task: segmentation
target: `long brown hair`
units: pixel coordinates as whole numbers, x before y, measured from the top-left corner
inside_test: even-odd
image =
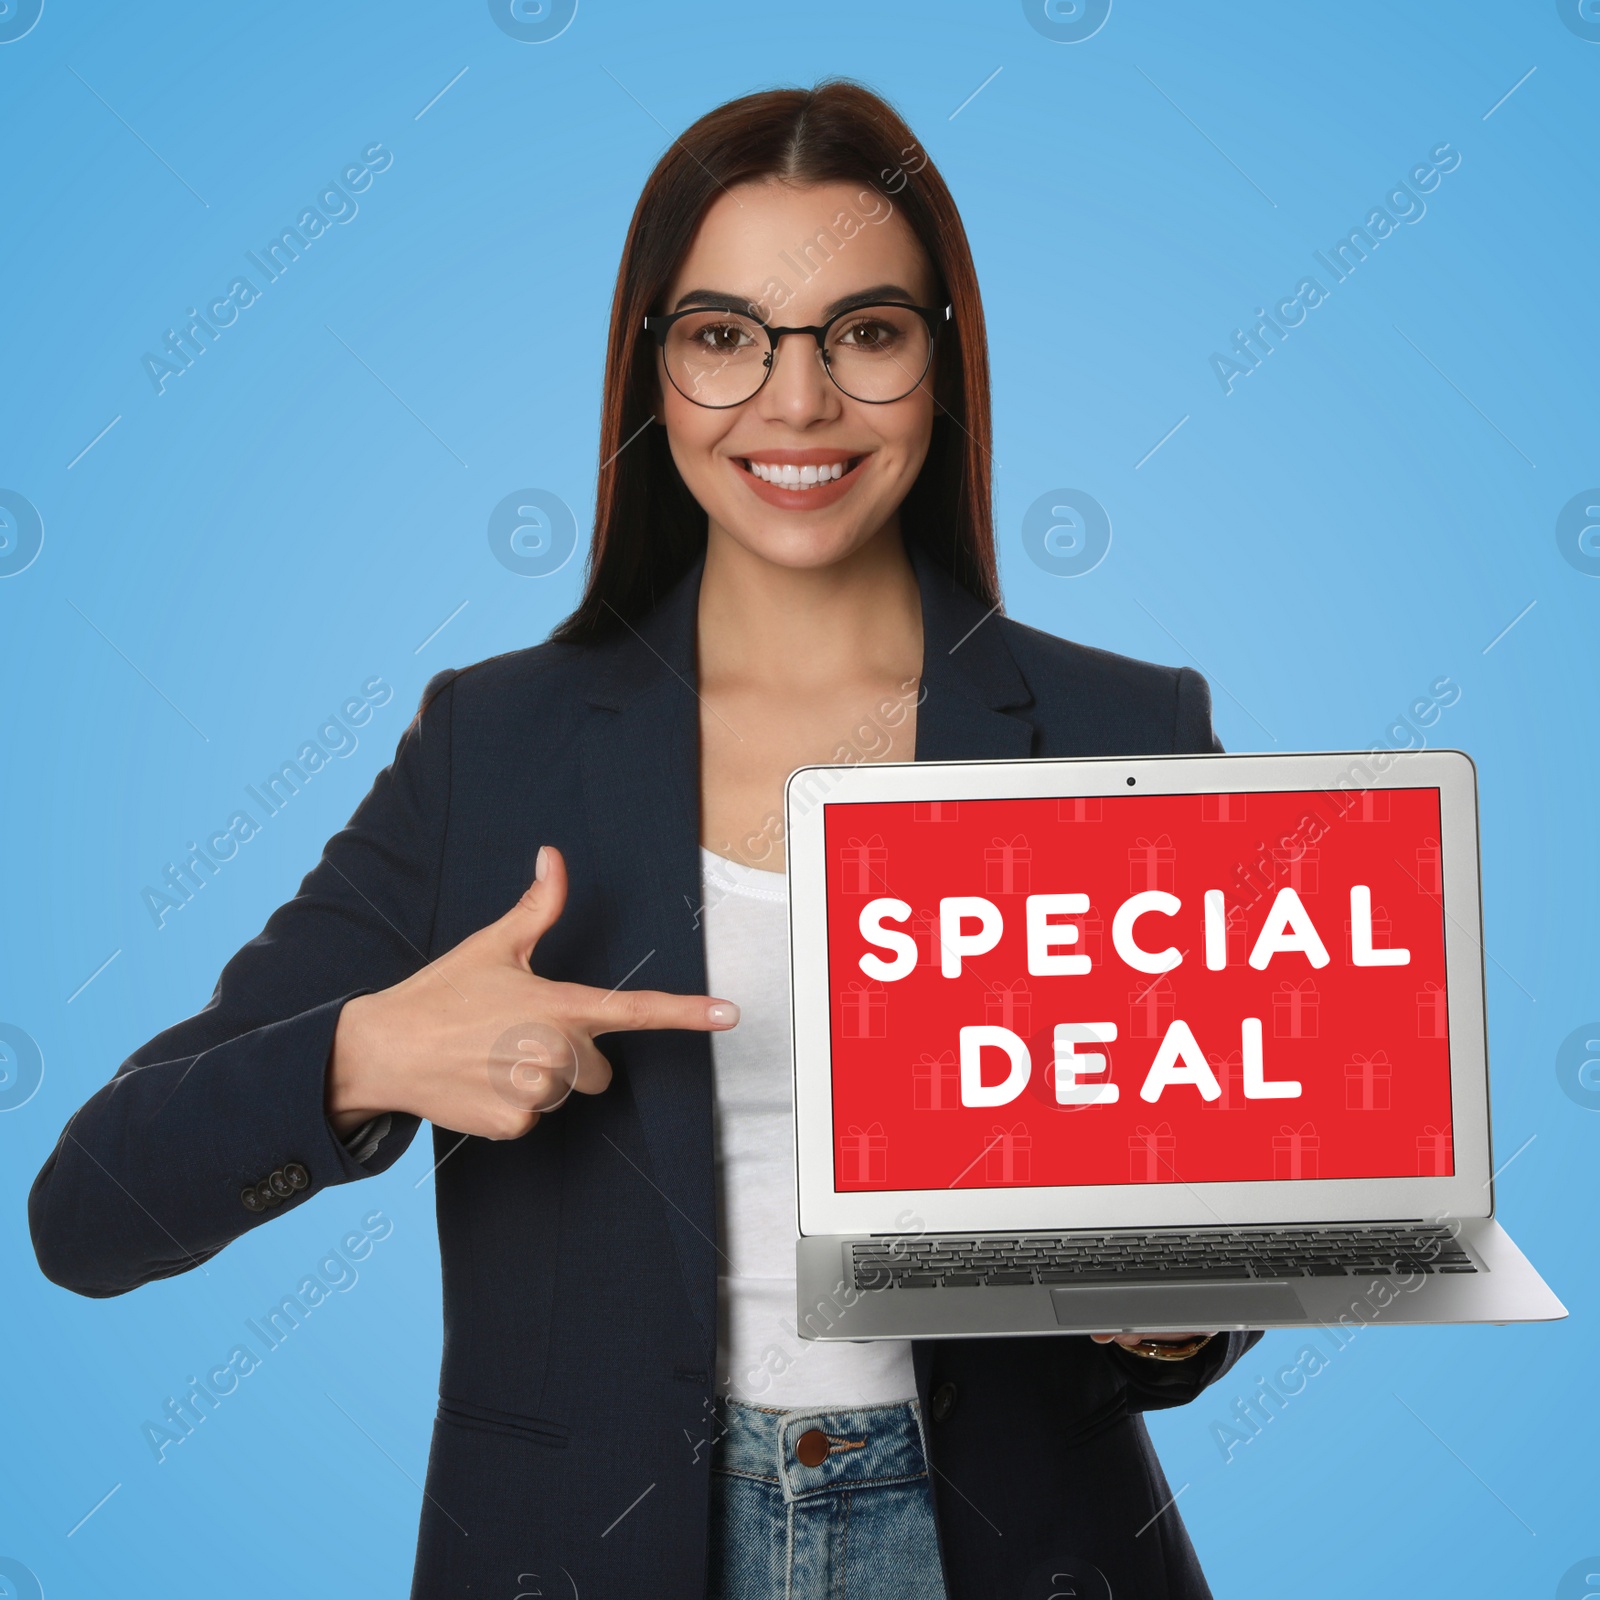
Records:
[[[655,345],[642,328],[645,316],[666,310],[661,301],[709,205],[738,183],[775,179],[802,185],[847,180],[875,194],[877,204],[898,208],[934,267],[942,297],[953,309],[935,371],[935,419],[927,460],[901,506],[901,529],[987,607],[1001,602],[992,528],[988,356],[979,289],[966,234],[947,186],[898,113],[878,95],[847,79],[829,79],[810,89],[774,89],[727,102],[696,121],[663,155],[645,185],[630,223],[614,292],[605,371],[595,517],[583,599],[550,637],[573,644],[598,639],[647,614],[706,547],[706,517],[675,469],[664,428],[651,424],[656,384]]]

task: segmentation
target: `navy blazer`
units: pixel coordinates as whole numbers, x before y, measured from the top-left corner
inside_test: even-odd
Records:
[[[396,983],[508,910],[530,882],[541,843],[563,850],[571,879],[566,910],[532,957],[543,977],[703,993],[695,631],[703,557],[642,623],[599,645],[542,644],[434,678],[391,763],[288,903],[226,965],[209,1005],[139,1048],[73,1118],[33,1185],[29,1214],[38,1262],[52,1280],[85,1295],[109,1296],[187,1269],[326,1187],[373,1177],[401,1157],[418,1125],[402,1115],[366,1164],[349,1154],[324,1116],[324,1071],[342,1003]],[[606,1036],[615,1078],[604,1094],[574,1097],[521,1140],[496,1142],[434,1129],[445,1338],[413,1596],[512,1595],[519,1574],[567,1571],[586,1600],[699,1600],[705,1589],[717,1288],[710,1044],[704,1032],[658,1031]],[[1078,1336],[916,1342],[917,1397],[943,1391],[928,1432],[938,1526],[951,1600],[1051,1594],[1062,1571],[1092,1563],[1120,1598],[1194,1600],[1210,1595],[1140,1413],[1187,1402],[1224,1373],[1261,1334],[1230,1333],[1186,1363],[1156,1363]],[[1063,757],[1215,751],[1206,682],[1192,670],[1154,666],[1066,641],[992,614],[912,545],[926,637],[916,759]],[[253,1186],[277,1173],[285,1199],[258,1210]]]

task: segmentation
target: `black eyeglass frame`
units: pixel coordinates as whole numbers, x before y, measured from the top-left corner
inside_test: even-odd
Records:
[[[865,404],[892,404],[909,396],[922,382],[931,366],[939,332],[953,320],[953,304],[945,304],[943,310],[890,300],[874,300],[840,310],[823,325],[784,327],[770,325],[735,305],[693,306],[671,314],[644,317],[643,327],[654,335],[658,349],[663,350],[672,325],[688,315],[723,312],[757,324],[768,334],[769,351],[763,359],[763,379],[745,399],[716,406],[688,394],[677,384],[667,363],[667,374],[675,389],[693,403],[708,409],[730,409],[754,399],[774,371],[779,339],[790,334],[810,334],[815,339],[824,370],[838,389],[849,398]],[[844,388],[831,369],[826,346],[826,335],[837,322],[879,306],[909,309],[919,314],[928,326],[930,341],[924,369],[903,393],[888,400],[864,400]]]

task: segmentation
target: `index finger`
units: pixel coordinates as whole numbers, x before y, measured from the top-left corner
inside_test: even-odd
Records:
[[[615,1031],[639,1031],[659,1029],[678,1029],[702,1031],[725,1031],[738,1023],[740,1011],[736,1003],[708,996],[685,995],[653,990],[615,990],[607,992],[575,985],[579,995],[573,1008],[574,1019],[584,1024],[592,1037]]]

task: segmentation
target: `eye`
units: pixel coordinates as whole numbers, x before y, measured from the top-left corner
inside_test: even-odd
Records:
[[[745,327],[735,321],[698,324],[692,336],[694,343],[708,353],[722,355],[747,347],[753,343],[750,333]]]
[[[862,353],[881,353],[892,349],[900,336],[900,330],[889,322],[877,316],[866,316],[847,323],[838,337],[840,343]]]

